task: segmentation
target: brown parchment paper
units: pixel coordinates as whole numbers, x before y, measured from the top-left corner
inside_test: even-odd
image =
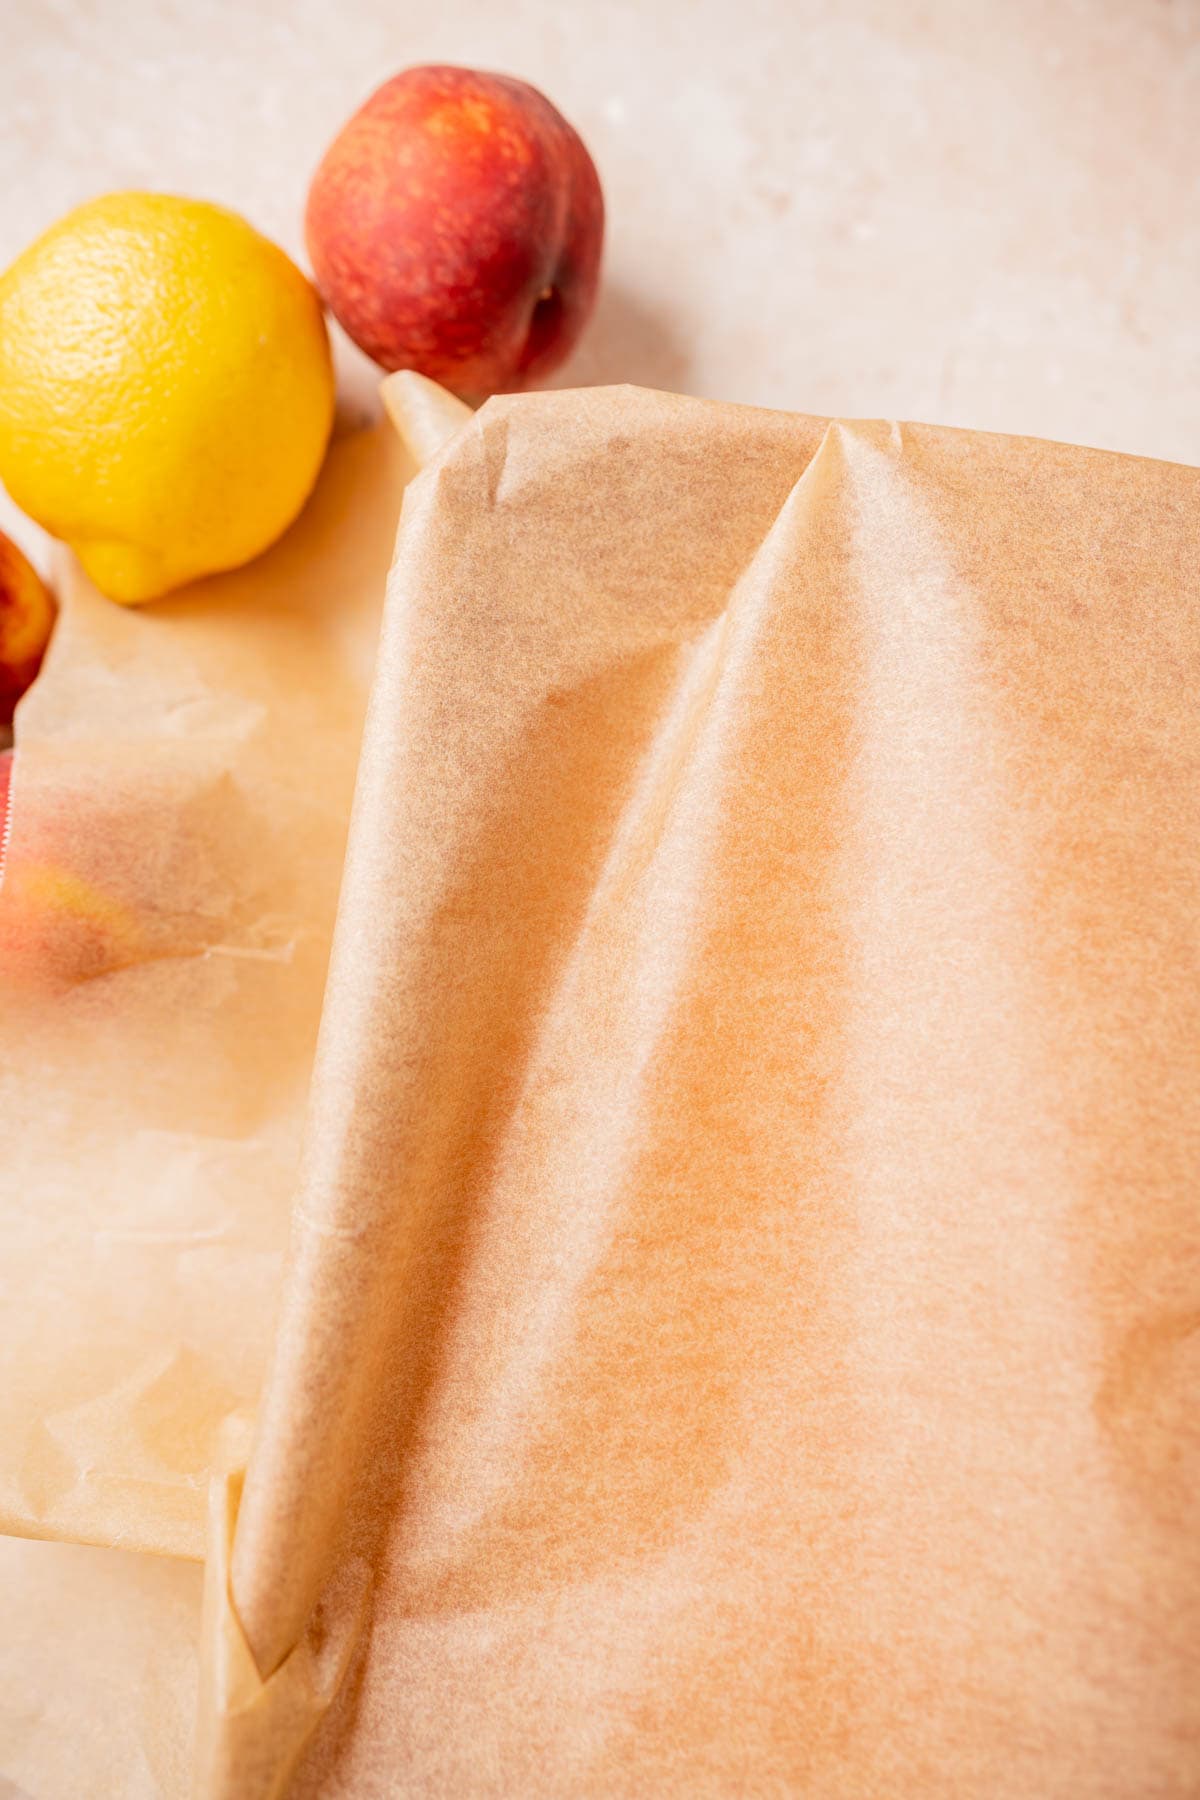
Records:
[[[272,557],[145,613],[118,613],[68,570],[56,649],[21,713],[13,836],[0,900],[3,1364],[0,1485],[6,1530],[207,1558],[199,1719],[195,1719],[198,1571],[174,1557],[0,1541],[0,1793],[20,1796],[769,1793],[1192,1794],[1198,1775],[1196,1014],[1197,473],[1019,440],[797,419],[625,391],[493,403],[412,491],[397,553],[344,876],[345,809],[405,458],[382,430],[337,445],[312,509]],[[272,1376],[248,1473],[242,1464],[274,1312],[335,891],[343,901]],[[404,376],[384,390],[413,458],[424,461],[464,411]]]
[[[1200,473],[1043,443],[908,426],[828,423],[623,389],[492,401],[407,491],[365,732],[274,1353],[246,1476],[215,1486],[196,1791],[228,1797],[788,1795],[1180,1796],[1200,1790],[1200,1448],[1195,1401],[1200,1315],[1200,833]]]
[[[0,1536],[0,1798],[13,1800],[184,1800],[191,1788],[203,1571],[194,1560]]]
[[[274,1311],[361,725],[400,497],[414,460],[386,424],[336,443],[315,497],[293,533],[254,566],[140,612],[102,601],[68,558],[58,568],[62,613],[46,668],[18,712],[11,836],[0,897],[0,1518],[4,1531],[197,1558],[205,1552],[210,1483],[243,1462]],[[192,1561],[0,1536],[0,1795],[18,1800],[182,1800],[192,1783],[202,1571]],[[407,438],[418,457],[466,409],[410,377]]]

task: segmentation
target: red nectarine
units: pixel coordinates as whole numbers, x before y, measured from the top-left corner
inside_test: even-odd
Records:
[[[321,296],[354,341],[386,369],[412,368],[468,399],[525,387],[554,370],[571,351],[592,309],[598,280],[605,215],[597,170],[577,133],[539,91],[518,79],[446,66],[411,68],[389,81],[351,118],[323,158],[310,188],[306,219],[308,249]]]

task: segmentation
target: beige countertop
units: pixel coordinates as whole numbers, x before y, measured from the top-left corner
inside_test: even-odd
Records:
[[[9,0],[0,68],[0,262],[82,197],[140,184],[231,202],[298,254],[305,187],[320,152],[346,115],[387,75],[413,61],[450,60],[519,73],[543,87],[586,136],[606,182],[610,222],[607,282],[595,322],[564,378],[567,383],[624,380],[826,414],[900,416],[1080,441],[1200,463],[1200,4],[1195,0],[715,0],[445,0],[436,8],[410,0],[212,0]],[[351,391],[363,391],[365,372],[346,363]]]

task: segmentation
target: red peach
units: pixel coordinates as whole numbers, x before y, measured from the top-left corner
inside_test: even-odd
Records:
[[[321,296],[352,339],[387,370],[414,369],[473,402],[489,393],[522,389],[554,371],[572,350],[592,309],[598,281],[604,225],[603,197],[595,167],[580,137],[538,89],[514,78],[446,65],[405,70],[382,86],[347,123],[319,165],[309,193],[305,225],[309,252]]]
[[[17,702],[36,677],[49,639],[55,616],[54,603],[46,587],[14,543],[0,531],[0,726],[10,726]]]

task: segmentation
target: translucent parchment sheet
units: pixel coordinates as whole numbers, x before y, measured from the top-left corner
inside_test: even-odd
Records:
[[[246,1475],[214,1486],[197,1791],[240,1800],[773,1794],[1180,1798],[1200,1784],[1200,1444],[1194,1399],[1200,1364],[1200,712],[1200,473],[1083,450],[920,427],[822,422],[623,389],[490,402],[407,491],[362,751],[273,1359]],[[222,944],[278,945],[241,913],[219,919]],[[241,958],[215,964],[263,980],[277,965]]]
[[[0,1537],[0,1794],[7,1800],[175,1800],[191,1788],[202,1570],[208,1514],[211,1481],[243,1462],[271,1335],[365,702],[402,489],[414,463],[387,424],[336,443],[314,500],[287,539],[251,567],[139,612],[101,600],[67,559],[58,570],[62,614],[46,669],[18,712],[11,834],[0,903],[0,1524],[5,1532],[162,1555]],[[404,428],[416,453],[466,409],[410,376]]]

